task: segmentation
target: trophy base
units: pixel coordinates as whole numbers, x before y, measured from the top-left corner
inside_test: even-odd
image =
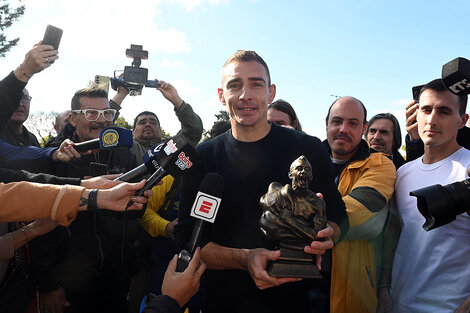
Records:
[[[300,278],[321,279],[322,277],[314,261],[313,256],[305,253],[306,252],[285,248],[281,248],[281,255],[279,259],[270,263],[268,266],[267,271],[268,275],[274,277],[285,277]]]

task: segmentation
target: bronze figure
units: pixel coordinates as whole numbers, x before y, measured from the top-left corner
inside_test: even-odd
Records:
[[[310,245],[312,241],[319,240],[316,233],[326,227],[326,209],[325,202],[312,191],[308,189],[313,178],[311,165],[303,154],[291,164],[289,174],[292,184],[283,186],[277,182],[271,183],[266,194],[261,197],[260,202],[263,213],[260,219],[260,227],[267,237],[278,242],[281,253],[280,259],[272,264],[268,272],[271,276],[292,277],[321,277],[314,264],[312,256],[304,253],[304,247]]]

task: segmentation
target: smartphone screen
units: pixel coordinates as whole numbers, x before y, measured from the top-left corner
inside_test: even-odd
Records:
[[[44,45],[51,45],[53,46],[55,50],[58,50],[63,31],[63,30],[54,26],[50,25],[48,25],[46,29],[42,43]]]

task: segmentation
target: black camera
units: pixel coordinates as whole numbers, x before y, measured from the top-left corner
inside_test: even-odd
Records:
[[[449,223],[455,220],[456,216],[470,210],[470,179],[467,179],[460,182],[457,182],[443,186],[439,184],[415,190],[410,192],[410,195],[417,197],[418,210],[426,220],[422,227],[427,231],[428,231]]]
[[[148,59],[148,51],[144,50],[142,45],[135,45],[131,44],[131,48],[126,50],[126,56],[133,59],[132,66],[125,66],[124,70],[122,75],[117,75],[116,70],[114,73],[114,78],[110,78],[111,86],[114,90],[121,86],[126,88],[129,90],[129,94],[132,96],[140,95],[144,86],[152,88],[158,88],[158,80],[148,80],[148,69],[140,67],[142,59]]]

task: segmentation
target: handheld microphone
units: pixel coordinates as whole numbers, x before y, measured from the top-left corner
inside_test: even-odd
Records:
[[[133,146],[133,140],[132,131],[124,128],[112,126],[110,127],[106,127],[101,130],[98,138],[74,144],[74,147],[77,152],[84,152],[90,150],[96,149],[109,150],[116,149],[122,147],[127,147],[129,148]]]
[[[179,272],[183,272],[188,266],[199,243],[204,225],[204,221],[214,223],[219,206],[220,208],[221,199],[224,187],[223,177],[216,173],[208,173],[203,179],[201,183],[192,208],[191,211],[191,216],[197,218],[194,226],[192,235],[187,247],[187,249],[181,251],[178,256],[176,271]]]
[[[143,155],[143,164],[127,172],[115,179],[115,181],[136,182],[150,173],[154,174],[158,171],[164,171],[165,175],[169,174],[177,176],[181,174],[186,168],[190,168],[196,159],[197,157],[197,153],[193,146],[189,143],[185,137],[179,134],[162,143],[153,146]]]
[[[442,70],[442,81],[449,91],[459,96],[462,96],[470,94],[470,60],[460,57],[459,57],[443,65]]]

